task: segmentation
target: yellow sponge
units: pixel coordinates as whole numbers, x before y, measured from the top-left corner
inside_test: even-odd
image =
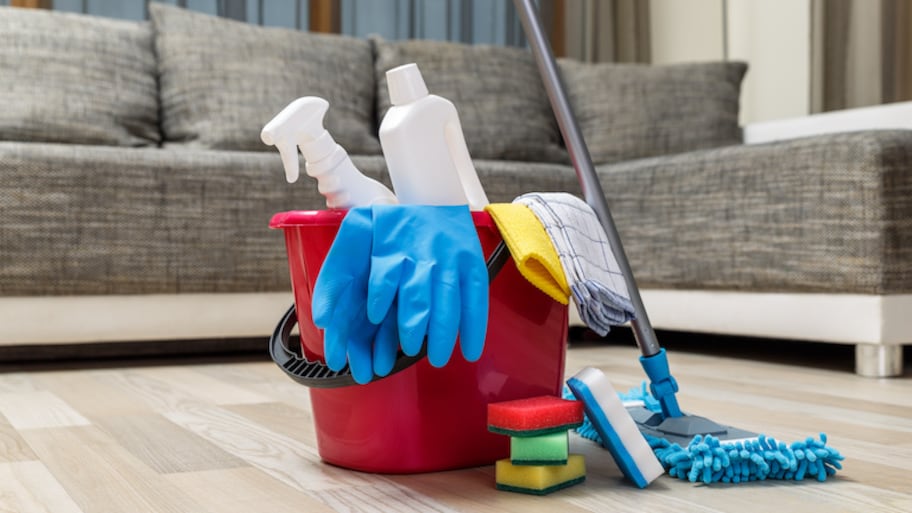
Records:
[[[569,454],[567,465],[513,465],[509,459],[498,460],[495,465],[496,485],[497,489],[502,490],[540,495],[544,495],[585,481],[585,464],[583,455]]]

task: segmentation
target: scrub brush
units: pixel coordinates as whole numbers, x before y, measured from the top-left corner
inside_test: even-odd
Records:
[[[634,421],[608,380],[602,372],[592,367],[586,367],[566,382],[575,397],[583,403],[586,415],[584,423],[598,434],[601,445],[608,449],[622,473],[639,487],[644,488],[664,473],[664,468],[640,433]]]

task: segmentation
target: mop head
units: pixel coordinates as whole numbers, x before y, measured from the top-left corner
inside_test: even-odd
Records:
[[[844,458],[837,450],[827,445],[827,435],[821,432],[818,438],[811,437],[789,444],[761,434],[751,439],[731,440],[721,440],[711,435],[697,435],[685,447],[654,436],[643,435],[659,460],[671,476],[692,482],[715,483],[739,483],[764,480],[789,480],[800,481],[811,478],[824,481],[842,468],[841,462]],[[627,394],[619,394],[622,401],[642,401],[646,408],[660,412],[659,404],[649,393],[644,382],[643,387],[631,389]],[[598,433],[588,416],[577,430],[578,435],[604,445]],[[564,397],[573,397],[568,389]]]

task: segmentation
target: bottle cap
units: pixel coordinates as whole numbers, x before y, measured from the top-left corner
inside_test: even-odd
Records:
[[[428,90],[419,69],[415,63],[410,63],[392,69],[386,72],[390,100],[393,106],[407,104],[422,98],[428,95]]]

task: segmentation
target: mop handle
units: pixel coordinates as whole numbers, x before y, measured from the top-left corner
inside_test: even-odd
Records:
[[[513,0],[515,5],[544,83],[549,99],[582,189],[584,200],[592,208],[602,225],[625,280],[636,317],[630,322],[637,344],[643,356],[650,357],[660,352],[661,348],[651,325],[618,233],[610,213],[587,147],[581,134],[564,89],[551,48],[545,37],[535,8],[531,0]]]

